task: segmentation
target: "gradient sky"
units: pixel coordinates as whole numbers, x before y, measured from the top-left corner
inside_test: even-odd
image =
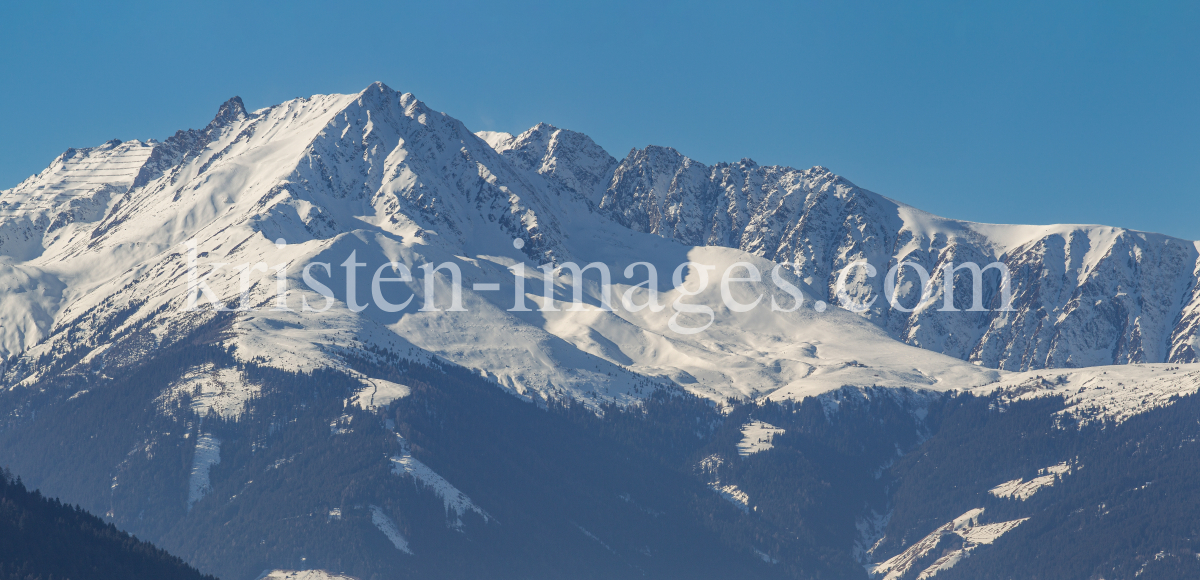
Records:
[[[476,130],[521,131],[541,121],[587,133],[619,159],[633,147],[668,145],[704,163],[751,158],[762,164],[823,165],[861,186],[946,217],[1001,223],[1101,223],[1200,239],[1200,2],[997,2],[991,7],[959,2],[800,2],[796,3],[614,2],[579,7],[562,3],[360,2],[334,9],[327,2],[235,2],[128,2],[117,8],[81,3],[5,2],[0,10],[0,189],[13,186],[69,147],[95,146],[109,139],[164,139],[178,129],[203,127],[225,99],[239,94],[251,110],[316,93],[357,92],[376,79],[418,97]]]

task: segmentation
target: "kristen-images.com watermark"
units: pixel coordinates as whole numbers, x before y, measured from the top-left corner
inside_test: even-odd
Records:
[[[331,287],[335,268],[344,269],[344,305],[350,312],[361,312],[372,306],[385,313],[398,313],[410,308],[420,312],[437,312],[439,295],[444,304],[445,283],[440,291],[438,280],[448,278],[449,302],[446,312],[466,312],[462,299],[463,273],[455,262],[421,263],[423,300],[418,309],[414,304],[415,292],[399,303],[389,300],[384,289],[414,283],[413,271],[405,264],[392,261],[374,267],[369,284],[370,302],[359,302],[359,275],[371,271],[354,250],[337,266],[328,262],[308,262],[300,272],[305,287],[324,300],[316,307],[301,293],[299,313],[319,313],[329,311],[338,301]],[[707,304],[684,301],[707,291],[719,267],[687,260],[677,265],[670,277],[675,298],[667,305],[662,304],[657,266],[646,260],[627,265],[621,273],[631,284],[617,296],[619,306],[630,313],[648,309],[656,314],[669,307],[674,311],[667,324],[672,331],[689,335],[705,331],[715,320],[716,312]],[[594,262],[582,266],[573,262],[539,265],[540,276],[534,277],[523,262],[509,267],[514,296],[511,312],[560,312],[555,287],[563,276],[568,274],[571,298],[567,311],[593,310],[614,311],[613,275],[606,263]],[[209,285],[229,263],[210,263],[208,273],[201,275],[196,243],[187,241],[187,292],[185,310],[252,311],[250,296],[254,272],[275,274],[275,294],[271,310],[297,312],[288,303],[291,281],[287,264],[245,263],[231,269],[239,274],[238,306],[231,308]],[[787,297],[782,305],[775,293],[759,294],[748,302],[735,297],[734,287],[764,282],[764,272],[750,262],[735,262],[724,268],[719,277],[720,302],[731,312],[742,313],[768,306],[773,312],[794,312],[804,305],[806,298],[800,288],[785,277],[782,264],[775,264],[769,271],[770,282]],[[964,311],[955,306],[955,275],[964,271],[971,275],[970,313],[992,310],[984,306],[985,271],[998,270],[999,311],[1012,311],[1011,277],[1006,265],[996,261],[981,267],[975,262],[959,264],[947,263],[941,266],[941,304],[936,310],[946,312]],[[937,287],[928,270],[917,262],[905,261],[893,265],[883,278],[883,297],[889,307],[906,313],[935,305]],[[858,274],[875,279],[879,273],[873,264],[860,260],[845,265],[838,273],[833,287],[840,307],[858,314],[872,309],[880,295],[859,302],[849,294],[849,277]],[[915,271],[922,293],[914,305],[906,306],[901,301],[898,283],[903,269]],[[593,295],[598,304],[584,304],[585,276],[590,273],[597,290]],[[540,306],[529,308],[529,291],[541,278]],[[500,282],[474,283],[471,290],[481,292],[502,290]],[[679,317],[687,313],[708,321],[699,325],[684,325]],[[812,306],[818,313],[826,310],[828,304],[817,299]],[[514,248],[523,249],[523,239],[513,241]],[[287,246],[284,240],[276,241],[277,247]],[[317,271],[322,272],[325,282],[318,278]]]

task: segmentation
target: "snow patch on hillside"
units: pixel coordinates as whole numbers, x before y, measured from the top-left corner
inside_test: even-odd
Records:
[[[364,378],[360,379],[368,385],[355,393],[351,400],[353,404],[365,410],[377,409],[385,407],[396,400],[406,397],[412,392],[408,386],[380,379]]]
[[[307,570],[303,571],[283,570],[273,570],[267,571],[254,580],[359,580],[355,577],[331,573],[323,570]]]
[[[1022,478],[1005,482],[989,490],[990,495],[1000,498],[1010,498],[1025,501],[1043,487],[1052,486],[1062,475],[1071,473],[1072,468],[1070,463],[1065,462],[1039,470],[1039,476],[1025,482]]]
[[[1048,396],[1063,396],[1067,407],[1057,414],[1076,421],[1080,427],[1099,421],[1110,421],[1118,424],[1138,414],[1170,405],[1175,397],[1195,394],[1200,388],[1200,363],[1186,364],[1131,364],[1072,369],[1043,370],[1011,374],[994,383],[968,390],[978,395],[998,395],[1005,401],[1024,400]]]
[[[392,519],[378,506],[374,505],[370,505],[370,509],[372,517],[372,522],[388,539],[395,547],[399,551],[409,554],[413,554],[409,547],[407,539],[401,534],[398,527]]]
[[[407,445],[401,437],[401,442],[404,450],[400,455],[391,457],[392,467],[392,473],[398,475],[407,475],[413,477],[415,483],[422,484],[430,489],[443,500],[444,506],[448,514],[452,512],[455,518],[449,525],[453,528],[461,530],[464,524],[461,517],[469,511],[479,514],[487,522],[492,519],[490,515],[477,505],[465,494],[426,465],[415,458],[410,453]]]
[[[882,515],[872,509],[869,514],[857,518],[855,523],[858,535],[852,548],[852,555],[859,563],[867,563],[879,545],[884,539],[887,526],[890,521],[892,514],[890,510]]]
[[[331,421],[330,426],[330,431],[331,435],[342,435],[352,432],[351,424],[353,421],[353,415],[347,414],[343,414]]]
[[[773,448],[772,439],[775,435],[782,435],[787,431],[764,422],[755,420],[745,424],[741,430],[743,437],[737,446],[739,455],[744,457]]]
[[[209,473],[212,466],[220,463],[220,449],[221,441],[209,434],[201,434],[197,439],[189,480],[189,491],[187,503],[189,512],[195,503],[212,491]]]
[[[1023,523],[1027,518],[989,524],[980,524],[980,518],[985,510],[981,508],[976,508],[966,512],[960,516],[938,528],[896,556],[868,568],[870,575],[874,578],[882,577],[882,580],[897,580],[905,576],[919,560],[923,558],[938,546],[943,536],[950,534],[958,535],[963,540],[963,547],[947,553],[921,572],[916,578],[924,580],[932,577],[941,571],[951,568],[981,546],[991,544],[999,537]]]
[[[723,485],[719,482],[709,483],[709,487],[715,491],[722,497],[737,507],[745,513],[749,513],[750,509],[749,501],[750,501],[748,494],[741,490],[737,485],[733,484]]]
[[[161,409],[184,396],[190,396],[190,409],[203,419],[211,411],[223,419],[237,419],[245,410],[246,403],[259,394],[262,386],[248,382],[238,369],[230,368],[217,368],[210,362],[188,370],[181,379],[168,388],[156,401]]]
[[[745,514],[751,510],[749,495],[734,484],[722,484],[718,472],[725,461],[718,455],[714,454],[706,457],[696,464],[695,471],[707,482],[707,486],[723,498],[731,503]]]

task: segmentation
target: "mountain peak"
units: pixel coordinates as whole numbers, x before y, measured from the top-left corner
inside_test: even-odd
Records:
[[[380,81],[375,81],[359,92],[359,99],[365,99],[365,102],[381,103],[399,94],[399,93]]]
[[[407,110],[405,114],[416,116],[422,114],[443,114],[430,108],[423,102],[411,93],[398,91],[379,81],[375,81],[369,85],[357,94],[356,102],[362,107],[369,109],[386,108],[398,106],[400,110]]]
[[[239,120],[245,119],[248,115],[243,102],[240,97],[234,96],[221,105],[217,114],[209,125],[217,126],[224,125]]]
[[[624,163],[633,163],[640,159],[649,160],[656,163],[681,164],[695,161],[684,155],[674,148],[668,146],[648,145],[642,149],[633,148],[627,156]]]
[[[496,131],[480,131],[475,133],[475,135],[486,142],[491,148],[501,154],[510,147],[514,141],[514,137],[511,133]]]
[[[376,81],[367,86],[363,92],[368,92],[370,91],[384,93],[391,93],[395,91],[381,81]]]
[[[538,143],[540,147],[548,147],[551,138],[561,130],[550,124],[543,122],[536,123],[536,125],[513,137],[513,145],[520,143]]]

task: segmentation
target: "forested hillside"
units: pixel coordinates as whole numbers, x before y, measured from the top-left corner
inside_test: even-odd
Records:
[[[29,490],[5,468],[0,474],[0,580],[213,580],[212,576],[203,575],[177,557],[124,532],[81,509],[43,496],[37,491]]]

